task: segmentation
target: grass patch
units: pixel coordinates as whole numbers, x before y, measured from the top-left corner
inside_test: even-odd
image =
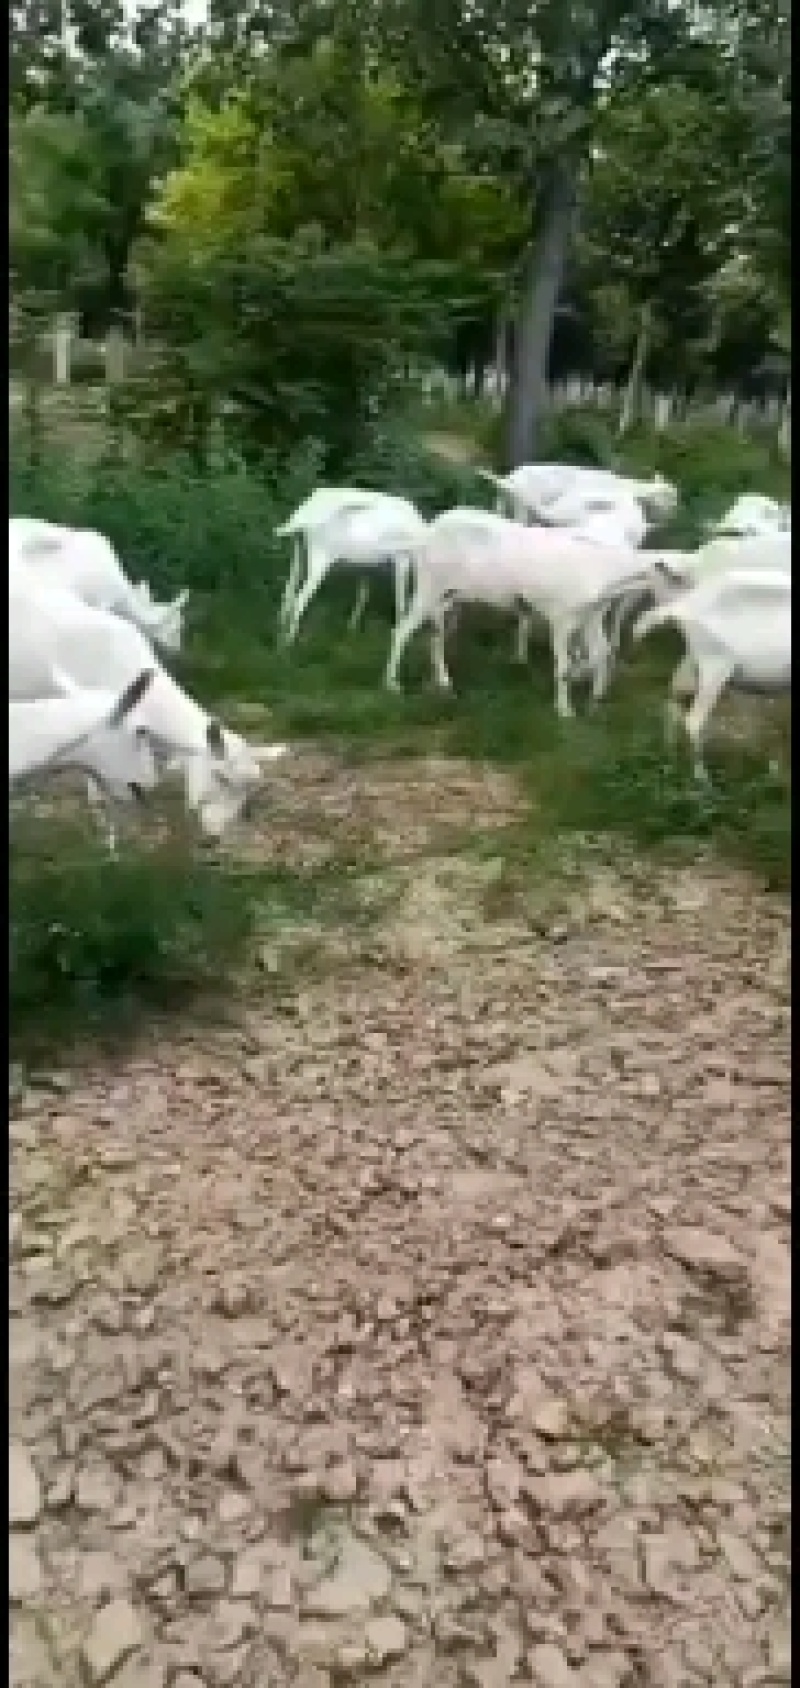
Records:
[[[296,872],[284,867],[250,868],[194,852],[178,837],[147,847],[133,841],[117,859],[109,858],[100,839],[93,839],[79,820],[46,821],[25,813],[13,819],[10,872],[10,1055],[23,1065],[47,1059],[57,1049],[78,1052],[84,1044],[119,1040],[140,1031],[145,1018],[203,1006],[218,1014],[231,1004],[231,981],[272,941],[289,931],[365,919],[350,866],[336,862]]]
[[[783,705],[748,705],[744,720],[740,699],[723,702],[712,721],[707,757],[713,783],[707,792],[697,789],[684,745],[673,756],[664,742],[663,711],[670,676],[681,652],[677,637],[667,631],[630,653],[617,670],[608,697],[595,712],[579,697],[577,719],[561,722],[554,713],[552,662],[541,640],[524,669],[511,662],[512,622],[465,612],[449,660],[455,690],[452,696],[441,695],[431,686],[427,638],[419,635],[403,668],[404,695],[387,694],[381,685],[390,632],[390,594],[379,585],[364,626],[354,634],[345,627],[351,595],[342,580],[326,582],[291,653],[247,646],[244,636],[218,647],[207,667],[201,649],[193,659],[192,681],[202,695],[213,688],[213,672],[234,718],[239,692],[257,697],[263,713],[260,728],[291,739],[324,740],[353,757],[446,754],[515,767],[524,781],[531,803],[526,833],[531,859],[538,843],[569,832],[620,834],[641,847],[709,849],[756,870],[769,887],[787,889],[790,883],[791,809],[789,710]],[[786,771],[770,773],[771,757]]]

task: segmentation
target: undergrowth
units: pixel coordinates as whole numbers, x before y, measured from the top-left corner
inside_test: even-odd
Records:
[[[403,667],[404,696],[391,696],[381,688],[391,623],[389,582],[376,580],[364,625],[355,633],[346,627],[356,582],[346,574],[327,580],[291,652],[276,647],[276,612],[289,557],[273,531],[317,479],[313,449],[257,478],[223,466],[200,477],[182,462],[151,469],[101,466],[89,456],[76,459],[58,445],[32,466],[17,458],[12,464],[10,510],[100,529],[112,539],[132,576],[146,575],[157,594],[191,588],[187,649],[175,662],[176,675],[205,703],[254,736],[325,741],[348,760],[439,752],[514,766],[527,794],[527,820],[508,834],[507,846],[536,873],[555,837],[578,833],[625,839],[643,847],[711,850],[753,869],[764,884],[786,890],[790,883],[790,783],[769,764],[789,768],[788,712],[759,707],[738,734],[719,733],[709,759],[714,781],[709,794],[696,791],[685,756],[666,753],[661,723],[666,684],[680,648],[672,634],[660,634],[625,657],[602,708],[562,723],[553,712],[551,662],[539,646],[524,671],[510,661],[513,627],[490,616],[465,615],[450,659],[455,695],[442,698],[430,685],[427,641],[418,638]],[[10,997],[12,1046],[19,1052],[104,1027],[133,1025],[143,1009],[157,1013],[219,990],[265,924],[325,906],[343,919],[341,893],[301,873],[231,869],[178,839],[156,847],[130,847],[114,862],[83,829],[13,817],[11,868],[12,953]],[[591,418],[596,457],[676,478],[684,496],[671,543],[696,544],[704,522],[720,514],[740,491],[751,488],[788,496],[788,471],[768,450],[720,429],[614,440]],[[491,503],[491,490],[470,468],[445,463],[399,435],[386,435],[352,471],[351,481],[406,492],[429,514],[456,502]],[[584,459],[563,421],[552,455]]]
[[[215,852],[191,847],[185,835],[148,844],[129,839],[117,858],[110,858],[101,839],[79,819],[63,814],[56,819],[25,813],[14,816],[10,868],[10,1054],[13,1061],[36,1064],[57,1049],[79,1053],[87,1042],[113,1049],[120,1039],[139,1032],[147,1018],[202,1005],[223,1016],[235,1005],[235,980],[245,956],[261,962],[275,940],[293,929],[366,919],[350,864],[336,859],[315,868],[234,864]],[[269,985],[269,970],[260,977]]]

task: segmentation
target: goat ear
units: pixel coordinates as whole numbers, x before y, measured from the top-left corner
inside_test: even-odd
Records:
[[[656,556],[655,569],[670,586],[683,586],[686,582],[686,577],[682,572],[674,568],[661,556]]]
[[[155,677],[155,670],[149,669],[141,672],[121,694],[109,720],[109,725],[116,728],[138,705]]]
[[[213,719],[208,722],[206,735],[208,748],[212,755],[219,757],[224,757],[225,749],[221,726],[218,720]]]

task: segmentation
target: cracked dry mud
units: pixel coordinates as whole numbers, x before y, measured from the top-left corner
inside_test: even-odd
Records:
[[[572,888],[568,914],[551,926],[487,904],[442,847],[435,815],[500,816],[504,793],[474,772],[386,771],[350,770],[350,815],[393,827],[398,855],[430,845],[384,930],[283,996],[244,1002],[239,1027],[153,1036],[115,1070],[87,1071],[26,1095],[12,1116],[10,1558],[11,1676],[16,1688],[225,1688],[334,1688],[373,1680],[391,1688],[749,1687],[789,1683],[789,1167],[788,910],[727,873],[646,869],[650,892],[608,878]],[[290,837],[288,782],[273,835]],[[321,770],[309,760],[305,828]],[[331,810],[320,818],[317,841],[337,834]]]

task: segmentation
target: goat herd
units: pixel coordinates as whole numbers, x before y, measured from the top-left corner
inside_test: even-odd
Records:
[[[331,568],[342,563],[368,570],[391,559],[394,569],[396,619],[385,676],[386,686],[397,690],[399,662],[417,629],[430,625],[433,679],[443,689],[451,684],[445,660],[445,627],[462,603],[475,603],[518,613],[516,656],[524,662],[534,615],[548,623],[553,651],[556,711],[571,716],[573,682],[590,676],[594,702],[605,694],[628,614],[653,604],[632,628],[635,640],[667,620],[682,629],[687,649],[673,680],[666,718],[671,738],[680,718],[678,697],[694,699],[684,718],[699,778],[706,778],[701,743],[710,714],[726,685],[766,692],[787,689],[791,676],[791,531],[789,510],[757,495],[744,494],[697,552],[638,548],[656,525],[674,515],[679,501],[676,489],[658,475],[649,481],[567,465],[526,465],[503,478],[481,471],[498,492],[498,512],[458,506],[426,523],[411,502],[398,497],[350,489],[317,489],[277,532],[294,541],[294,556],[279,615],[281,636],[291,644],[307,607]],[[369,586],[362,584],[350,621],[354,627],[363,613]]]
[[[710,714],[726,686],[770,693],[791,686],[791,523],[789,510],[757,495],[743,495],[696,552],[653,549],[651,531],[677,511],[678,491],[659,476],[647,481],[569,465],[529,465],[503,478],[481,471],[497,490],[497,511],[457,506],[427,523],[409,500],[366,490],[318,488],[276,532],[292,541],[293,557],[279,613],[279,638],[291,645],[310,602],[332,567],[346,565],[364,574],[350,623],[357,626],[367,601],[369,571],[393,565],[396,614],[384,682],[396,690],[399,664],[416,630],[430,626],[433,678],[440,687],[451,686],[445,659],[445,630],[464,603],[480,604],[517,613],[516,657],[525,661],[534,616],[547,622],[552,640],[556,712],[570,716],[574,682],[589,677],[594,701],[605,695],[627,617],[638,609],[634,640],[668,620],[681,629],[687,649],[672,680],[666,720],[672,737],[680,720],[679,698],[692,699],[684,717],[699,779],[705,777],[701,743]],[[182,771],[187,804],[208,836],[217,837],[245,808],[267,764],[286,754],[286,745],[252,745],[197,704],[167,672],[160,654],[180,649],[186,592],[169,604],[157,604],[145,582],[131,583],[108,540],[99,534],[26,518],[9,521],[9,785],[15,789],[53,768],[76,767],[87,776],[89,800],[105,815],[110,849],[115,848],[114,806],[150,791],[167,767]]]

